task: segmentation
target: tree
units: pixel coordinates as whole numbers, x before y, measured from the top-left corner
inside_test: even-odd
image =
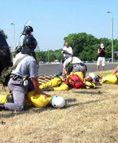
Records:
[[[47,55],[45,51],[38,51],[37,53],[36,51],[36,56],[38,61],[41,61],[46,62],[48,60]]]
[[[92,61],[97,59],[97,50],[99,47],[101,42],[104,43],[107,53],[106,52],[106,57],[109,58],[111,57],[111,40],[107,38],[101,38],[99,39],[90,34],[84,33],[79,33],[77,34],[70,34],[66,37],[63,39],[66,41],[71,45],[69,46],[72,46],[74,52],[74,56],[76,56],[80,58],[82,60],[87,61],[85,60],[90,61]],[[118,40],[115,39],[114,42],[114,51],[118,51]]]
[[[80,33],[78,34],[71,34],[64,38],[65,42],[66,41],[73,47],[74,55],[81,58],[83,60],[91,59],[89,55],[90,52],[93,56],[94,51],[93,50],[93,45],[99,44],[98,43],[98,39],[96,38],[92,35],[84,33]],[[91,49],[92,47],[92,51]]]
[[[54,51],[56,58],[56,60],[61,61],[62,61],[62,58],[63,56],[61,52],[61,49],[57,50],[55,50],[55,53]]]
[[[76,56],[80,58],[81,60],[86,61],[90,61],[97,60],[97,51],[100,45],[100,43],[104,43],[107,53],[106,51],[106,58],[111,58],[111,40],[107,38],[97,38],[90,34],[84,33],[76,33],[74,34],[70,34],[63,39],[68,42],[70,46],[72,46],[74,52],[74,56]],[[41,51],[36,54],[39,60],[42,61],[47,62],[47,61],[51,62],[56,60],[61,61],[62,61],[62,56],[63,56],[61,52],[61,49],[59,49],[57,50]],[[118,41],[116,38],[114,41],[114,51],[118,51]]]

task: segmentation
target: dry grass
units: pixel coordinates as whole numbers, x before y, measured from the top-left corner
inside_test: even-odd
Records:
[[[58,95],[63,96],[66,98],[74,98],[77,100],[74,102],[68,103],[67,107],[63,109],[54,109],[50,107],[48,108],[39,109],[33,108],[23,112],[19,113],[13,113],[9,111],[0,111],[0,143],[118,143],[118,85],[109,85],[105,84],[97,89],[89,89],[73,90],[62,92],[49,92],[49,94],[54,95]]]

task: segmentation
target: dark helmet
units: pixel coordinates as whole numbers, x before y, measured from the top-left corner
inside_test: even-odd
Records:
[[[25,26],[23,32],[23,34],[27,35],[25,34],[31,34],[29,33],[33,32],[33,28],[30,26]]]
[[[27,35],[29,36],[26,36],[23,42],[23,46],[24,48],[27,47],[33,50],[35,49],[37,45],[37,41],[36,40],[32,35]]]

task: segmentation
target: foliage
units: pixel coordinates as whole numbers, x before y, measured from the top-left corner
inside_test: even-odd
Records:
[[[92,61],[97,59],[97,50],[99,47],[100,43],[104,43],[107,53],[106,54],[106,58],[110,58],[111,56],[111,40],[107,38],[101,38],[99,39],[90,34],[84,33],[80,33],[78,34],[70,34],[66,37],[63,39],[66,41],[73,47],[74,55],[85,61],[87,60],[88,61]],[[118,51],[118,40],[115,39],[114,42],[114,51]]]
[[[97,59],[97,51],[99,47],[100,43],[104,43],[107,53],[106,54],[106,58],[111,58],[111,40],[107,38],[97,38],[94,36],[90,34],[84,33],[80,33],[76,34],[77,33],[73,34],[70,34],[63,39],[68,42],[70,46],[72,46],[74,54],[74,56],[76,56],[80,58],[81,60],[86,61],[93,61]],[[38,59],[41,61],[47,62],[45,61],[47,61],[51,62],[56,60],[60,61],[62,60],[62,56],[61,49],[57,50],[55,50],[43,51],[37,52]],[[118,41],[116,38],[114,41],[114,51],[118,51]]]
[[[37,59],[40,61],[47,62],[54,62],[55,60],[59,61],[63,60],[62,59],[61,49],[59,50],[57,50],[53,51],[55,50],[44,51],[40,51],[36,52]]]

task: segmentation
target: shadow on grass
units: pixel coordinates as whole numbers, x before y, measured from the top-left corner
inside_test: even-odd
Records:
[[[1,113],[0,114],[0,118],[9,118],[14,117],[18,115],[31,114],[35,113],[39,113],[50,110],[55,110],[55,108],[50,107],[52,106],[43,107],[43,108],[29,107],[26,106],[24,110],[22,111],[12,111],[4,110],[0,111]]]
[[[102,99],[93,100],[85,102],[80,102],[69,104],[68,103],[67,107],[64,108],[70,108],[76,106],[83,107],[85,105],[90,104],[97,103],[107,100],[111,100],[117,98],[117,96],[113,96],[109,98],[107,97],[106,97]]]
[[[57,108],[54,108],[50,106],[49,106],[42,108],[37,108],[33,107],[29,106],[31,107],[25,107],[25,110],[23,111],[18,111],[20,112],[16,111],[18,112],[7,111],[3,110],[5,111],[0,111],[0,118],[9,118],[14,117],[18,115],[30,114],[41,113],[47,111],[57,110],[55,109]],[[66,101],[67,104],[66,107],[62,108],[63,109],[61,110],[66,109],[78,106],[81,110],[84,105],[98,103],[102,101],[108,100],[112,100],[113,98],[117,98],[117,96],[113,96],[109,98],[107,97],[106,97],[102,99],[93,100],[84,102],[77,102],[79,101],[75,98],[67,98]],[[4,121],[0,120],[0,124],[5,124]],[[84,92],[83,90],[82,92]]]
[[[102,94],[102,91],[98,90],[99,91],[73,91],[73,93],[78,93],[85,94],[96,95],[100,94],[98,95]]]
[[[39,113],[43,112],[48,111],[56,110],[56,108],[53,108],[50,104],[49,106],[41,108],[38,108],[30,106],[25,106],[25,109],[22,111],[14,111],[2,110],[0,114],[0,118],[9,118],[14,117],[18,115],[29,114]],[[77,99],[75,98],[69,98],[65,100],[67,101],[65,102],[72,103],[77,101]],[[64,109],[63,107],[62,109]]]
[[[93,101],[81,102],[69,104],[64,108],[70,108],[76,106],[81,106],[93,103],[100,102],[100,100],[93,100],[95,101],[91,100]]]

